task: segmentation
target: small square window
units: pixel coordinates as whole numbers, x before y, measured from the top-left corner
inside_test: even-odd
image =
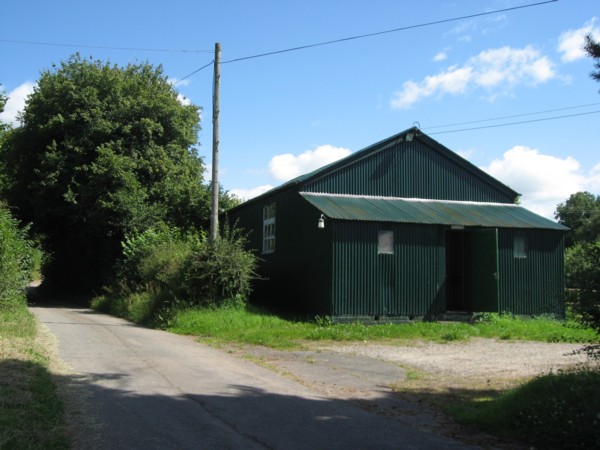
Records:
[[[394,232],[390,230],[378,230],[378,254],[394,254]]]
[[[516,236],[514,239],[514,257],[517,258],[527,258],[527,248],[526,241],[525,237],[521,236]]]

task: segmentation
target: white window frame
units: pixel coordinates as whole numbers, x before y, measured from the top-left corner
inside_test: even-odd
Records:
[[[378,254],[387,254],[394,255],[394,230],[378,230]]]
[[[522,236],[515,236],[513,243],[513,250],[514,258],[519,259],[523,259],[527,258],[527,241],[526,237]]]
[[[276,206],[275,202],[263,206],[263,254],[275,253],[275,242],[276,220]]]

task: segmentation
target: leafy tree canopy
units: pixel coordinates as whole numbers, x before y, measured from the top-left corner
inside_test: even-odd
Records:
[[[586,42],[585,49],[589,56],[595,59],[595,65],[596,71],[591,72],[590,76],[595,80],[600,81],[600,43],[594,40],[591,35],[586,35]]]
[[[2,113],[6,104],[7,100],[7,98],[4,92],[0,92],[0,113]],[[5,125],[0,122],[0,130],[2,130]]]
[[[208,218],[210,199],[208,188],[203,183],[203,164],[194,147],[199,129],[199,107],[181,104],[161,68],[146,64],[133,64],[123,67],[82,58],[77,54],[60,64],[42,72],[36,88],[26,103],[21,125],[9,133],[0,154],[6,177],[5,195],[21,220],[33,223],[34,231],[43,236],[51,261],[44,274],[47,281],[90,290],[106,282],[121,251],[120,243],[127,232],[144,229],[160,221],[184,229],[196,226]]]
[[[0,149],[2,148],[5,134],[8,127],[7,125],[0,122]],[[0,92],[0,113],[4,112],[5,103],[6,105],[7,98],[4,92]],[[3,184],[3,176],[2,169],[0,166],[0,193],[2,192]]]
[[[558,205],[555,215],[559,222],[571,228],[566,237],[565,267],[566,283],[569,289],[568,298],[576,313],[580,314],[584,321],[600,330],[600,196],[596,196],[588,192],[577,192],[569,197],[565,202]]]
[[[596,196],[588,192],[577,192],[569,197],[565,202],[558,205],[555,214],[555,218],[562,224],[571,228],[566,237],[566,246],[569,247],[578,242],[592,242],[600,237],[600,196]]]

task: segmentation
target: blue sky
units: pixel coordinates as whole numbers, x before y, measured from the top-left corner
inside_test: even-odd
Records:
[[[597,0],[566,0],[368,37],[236,62],[224,62],[258,54],[532,4],[541,0],[394,0],[312,0],[294,1],[260,0],[146,1],[130,0],[91,2],[63,0],[18,2],[0,1],[0,83],[10,99],[1,121],[13,122],[27,95],[32,91],[40,72],[76,53],[122,65],[132,62],[162,63],[166,75],[175,82],[212,61],[215,41],[222,44],[220,139],[220,181],[226,189],[246,198],[407,129],[417,122],[423,131],[521,193],[523,205],[550,218],[557,203],[584,189],[600,195],[600,84],[588,77],[594,62],[581,51],[582,35],[590,32],[600,40],[600,9]],[[199,152],[210,166],[212,134],[211,112],[212,70],[210,66],[175,85],[183,99],[204,108]],[[537,120],[508,126],[495,125]]]

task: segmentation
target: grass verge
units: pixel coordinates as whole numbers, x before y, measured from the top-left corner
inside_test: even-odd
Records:
[[[539,318],[524,320],[508,316],[491,315],[484,321],[473,323],[452,323],[418,322],[399,324],[366,325],[361,323],[334,324],[328,318],[318,318],[312,322],[287,320],[259,309],[248,306],[213,309],[191,309],[178,312],[170,322],[169,331],[181,334],[196,335],[217,342],[233,342],[266,346],[274,348],[297,348],[302,341],[330,340],[335,341],[365,341],[410,340],[418,339],[444,342],[469,339],[475,337],[528,340],[547,342],[561,342],[584,343],[598,341],[598,335],[594,330],[583,327],[573,322],[563,322],[545,318]]]
[[[63,406],[57,395],[56,388],[49,370],[49,356],[42,345],[36,341],[37,327],[35,319],[27,309],[25,301],[21,299],[0,304],[0,449],[62,449],[69,448],[69,442],[66,431]]]
[[[542,375],[513,389],[490,398],[472,397],[457,403],[448,403],[444,409],[447,413],[465,425],[472,426],[501,437],[517,439],[537,448],[554,449],[577,449],[600,448],[600,368],[596,366],[575,369]]]

